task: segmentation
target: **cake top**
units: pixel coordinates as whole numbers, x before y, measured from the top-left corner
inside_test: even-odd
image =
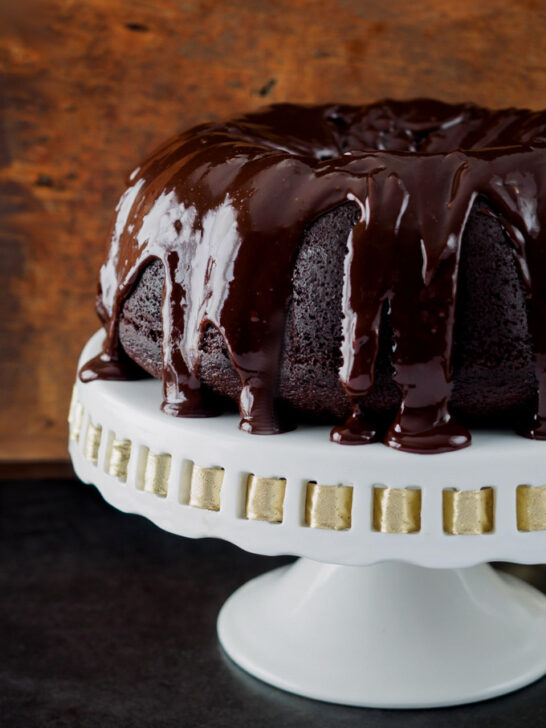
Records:
[[[378,438],[377,426],[358,403],[373,385],[382,308],[387,304],[394,334],[393,375],[402,395],[401,407],[383,440],[392,447],[415,452],[440,452],[467,446],[471,436],[449,413],[453,335],[461,238],[469,212],[478,195],[486,198],[502,224],[513,249],[529,296],[537,363],[537,407],[525,429],[528,436],[546,438],[546,242],[542,242],[546,213],[546,113],[511,109],[493,112],[470,104],[452,105],[430,100],[405,102],[386,101],[363,107],[341,105],[303,106],[280,104],[227,122],[201,125],[171,139],[132,173],[117,208],[108,257],[101,270],[100,290],[107,334],[102,354],[83,366],[81,378],[126,378],[134,374],[119,345],[118,322],[123,303],[146,265],[156,258],[165,266],[162,357],[163,361],[164,411],[179,416],[205,416],[215,412],[216,402],[199,381],[200,342],[204,324],[213,324],[221,334],[243,386],[239,402],[242,429],[259,434],[281,432],[291,425],[279,419],[275,399],[287,306],[291,294],[292,272],[304,230],[321,214],[349,200],[357,204],[361,213],[347,243],[343,300],[343,363],[339,375],[354,412],[347,422],[332,431],[332,440],[347,444],[367,443]]]

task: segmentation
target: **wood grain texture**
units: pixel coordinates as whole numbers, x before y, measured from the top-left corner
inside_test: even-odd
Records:
[[[415,5],[404,0],[297,0],[291,2],[159,0],[138,3],[127,0],[0,0],[0,311],[0,461],[58,460],[66,457],[66,413],[77,356],[84,341],[97,326],[93,305],[98,269],[104,255],[110,220],[127,171],[165,137],[189,125],[279,101],[320,102],[335,100],[360,103],[388,96],[403,98],[426,95],[450,101],[472,100],[491,106],[517,105],[538,108],[546,106],[546,5],[540,0],[423,0]]]

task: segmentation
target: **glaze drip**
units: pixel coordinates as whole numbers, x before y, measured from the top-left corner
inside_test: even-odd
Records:
[[[400,410],[382,440],[391,447],[412,452],[440,452],[468,446],[471,435],[450,415],[451,365],[461,239],[470,210],[479,194],[489,200],[512,244],[530,299],[530,316],[536,351],[537,407],[522,434],[546,439],[546,247],[541,240],[546,219],[546,114],[517,110],[491,112],[468,104],[455,106],[427,100],[410,102],[388,101],[362,108],[339,105],[309,107],[281,104],[224,124],[201,125],[169,141],[133,172],[118,206],[108,257],[100,272],[101,303],[107,333],[102,353],[84,366],[79,374],[85,382],[95,378],[119,379],[136,375],[118,340],[118,322],[123,303],[145,266],[157,258],[165,268],[162,314],[163,410],[171,415],[197,417],[218,413],[217,401],[200,383],[200,341],[205,325],[212,324],[222,336],[242,385],[240,399],[241,429],[258,434],[278,433],[291,427],[279,414],[276,398],[286,314],[292,288],[292,275],[303,233],[317,217],[349,200],[357,204],[361,214],[349,237],[344,276],[342,366],[339,377],[354,410],[350,418],[332,431],[331,439],[342,444],[361,444],[381,438],[380,429],[359,403],[373,386],[382,308],[387,304],[394,337],[394,379],[402,394]]]

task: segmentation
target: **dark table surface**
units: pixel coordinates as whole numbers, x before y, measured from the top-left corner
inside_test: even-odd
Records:
[[[319,703],[278,691],[243,673],[223,653],[216,640],[215,621],[220,606],[235,588],[250,578],[288,560],[251,555],[217,540],[192,541],[165,533],[141,517],[121,514],[105,503],[95,489],[75,481],[32,481],[0,483],[0,724],[2,728],[43,726],[181,728],[329,726],[483,727],[546,726],[546,678],[509,696],[469,706],[429,711],[390,711],[349,708]],[[546,591],[546,567],[521,567],[518,573]]]

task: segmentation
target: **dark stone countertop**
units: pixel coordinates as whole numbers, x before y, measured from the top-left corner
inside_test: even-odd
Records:
[[[3,728],[45,726],[89,728],[125,727],[290,728],[297,726],[432,727],[436,728],[546,726],[546,678],[511,695],[470,706],[428,711],[391,711],[348,708],[315,702],[278,691],[245,674],[223,654],[216,640],[215,621],[220,606],[236,587],[257,574],[287,561],[248,554],[229,544],[213,540],[192,541],[165,533],[141,517],[122,514],[106,504],[95,489],[75,481],[33,481],[0,483],[0,723]],[[509,567],[546,591],[546,567]]]

